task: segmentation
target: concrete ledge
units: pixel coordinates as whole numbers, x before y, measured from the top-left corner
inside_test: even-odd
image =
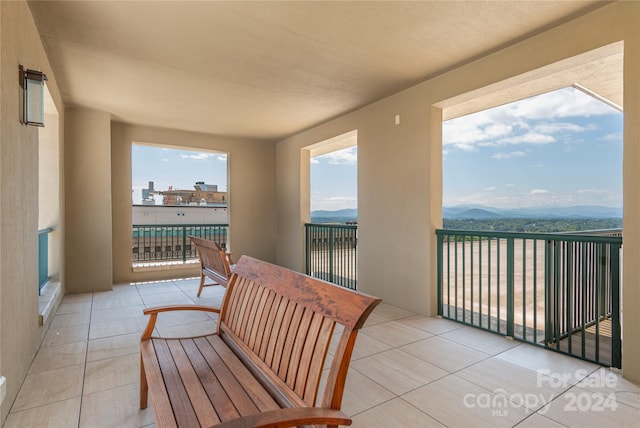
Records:
[[[61,291],[61,284],[58,282],[52,282],[50,281],[45,284],[39,297],[39,325],[44,326],[48,321],[50,317],[54,315],[63,297]]]
[[[132,267],[133,272],[142,272],[165,271],[170,270],[174,271],[187,270],[192,270],[195,268],[199,267],[199,259],[190,259],[185,262],[179,261],[156,262],[140,263],[134,263]]]

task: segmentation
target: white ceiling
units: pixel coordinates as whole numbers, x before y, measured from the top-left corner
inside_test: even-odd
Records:
[[[78,105],[110,112],[119,121],[224,135],[259,138],[270,140],[280,139],[367,104],[596,8],[606,3],[590,1],[465,1],[381,2],[375,1],[329,2],[109,1],[33,2],[29,3],[66,105]]]

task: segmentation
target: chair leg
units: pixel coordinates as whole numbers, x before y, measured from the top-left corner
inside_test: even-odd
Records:
[[[197,293],[197,297],[201,297],[200,296],[204,287],[205,277],[205,275],[203,274],[201,274],[201,278],[199,288]]]
[[[141,355],[140,366],[140,409],[147,409],[148,393],[148,386],[142,357]]]

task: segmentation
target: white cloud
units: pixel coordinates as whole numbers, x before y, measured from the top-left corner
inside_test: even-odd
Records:
[[[496,206],[496,195],[492,192],[478,192],[470,194],[462,195],[456,195],[448,197],[443,200],[443,206],[469,205],[478,205]]]
[[[334,196],[336,197],[331,197],[326,199],[326,201],[335,202],[355,202],[357,199],[355,197],[343,196]]]
[[[587,117],[615,113],[613,108],[580,91],[573,88],[565,88],[560,90],[554,91],[534,97],[528,98],[509,105],[512,110],[512,114],[516,116],[531,119],[553,119],[561,117]]]
[[[532,131],[524,134],[510,137],[499,140],[498,144],[547,144],[555,142],[556,140],[553,136],[547,135]]]
[[[564,119],[572,117],[581,118],[616,113],[614,109],[574,88],[567,88],[555,91],[447,121],[443,123],[443,146],[452,146],[460,150],[473,151],[478,147],[497,146],[508,144],[549,144],[557,141],[553,134],[586,132],[596,128],[592,125],[584,126],[572,123]]]
[[[530,192],[531,195],[545,194],[549,194],[552,193],[548,190],[544,189],[532,189]]]
[[[548,122],[535,125],[534,130],[538,132],[547,134],[551,133],[564,132],[562,131],[571,132],[584,132],[596,130],[598,128],[594,125],[590,124],[587,126],[582,126],[577,124],[564,122]]]
[[[589,189],[579,189],[578,188],[577,193],[586,194],[605,194],[609,193],[607,190],[601,189],[587,188]]]
[[[507,153],[503,153],[503,152],[492,155],[492,158],[500,160],[515,157],[521,157],[526,155],[526,152],[522,151],[512,151],[514,152]]]
[[[490,142],[496,139],[510,135],[513,131],[513,126],[505,123],[494,122],[485,114],[479,114],[478,116],[455,119],[443,123],[443,145],[452,145],[460,149],[467,150],[473,150],[473,144],[481,142]]]
[[[353,146],[346,149],[339,150],[331,152],[311,159],[326,160],[328,163],[338,165],[357,165],[357,147]]]
[[[608,134],[604,136],[601,138],[603,141],[615,143],[619,143],[623,141],[623,135],[620,131],[619,133]]]
[[[620,206],[621,196],[617,192],[603,191],[570,192],[560,193],[545,192],[532,194],[531,192],[501,194],[498,192],[488,192],[482,191],[474,193],[461,195],[457,195],[446,197],[443,201],[443,206],[470,205],[482,205],[500,208],[555,206],[587,205]]]
[[[214,156],[214,154],[208,153],[197,153],[193,154],[181,154],[178,156],[182,159],[204,160]]]
[[[496,187],[494,186],[490,186],[485,188],[482,190],[488,191],[492,191],[496,190]]]

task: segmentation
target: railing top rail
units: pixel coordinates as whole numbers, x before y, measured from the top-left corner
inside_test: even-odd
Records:
[[[325,223],[305,223],[305,227],[321,227],[330,228],[349,229],[358,229],[358,225],[347,224]]]
[[[564,234],[575,235],[603,236],[622,236],[622,228],[614,228],[610,229],[596,229],[592,230],[576,231],[564,232]]]
[[[178,228],[187,227],[228,227],[228,224],[135,224],[131,226],[134,228],[151,228],[172,227]]]
[[[47,234],[53,232],[54,228],[53,227],[49,227],[44,229],[38,230],[38,235],[39,235]]]
[[[584,242],[605,243],[622,245],[622,236],[605,236],[583,235],[564,233],[542,233],[520,232],[475,231],[471,230],[436,229],[436,236],[474,236],[490,238],[507,238],[533,240],[568,241],[571,242]]]

